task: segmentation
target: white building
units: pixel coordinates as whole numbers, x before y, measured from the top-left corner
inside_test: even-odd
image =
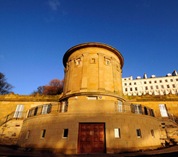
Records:
[[[154,75],[152,75],[149,79],[145,73],[142,79],[139,75],[135,80],[131,75],[130,77],[122,78],[123,91],[124,95],[143,95],[147,94],[152,95],[158,95],[173,94],[178,94],[178,75],[176,70],[174,70],[172,74],[169,73],[165,76],[167,77],[157,77]]]

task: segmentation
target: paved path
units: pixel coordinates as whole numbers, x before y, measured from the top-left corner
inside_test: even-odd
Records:
[[[46,153],[34,152],[26,151],[15,149],[13,149],[9,147],[4,146],[0,146],[0,157],[126,157],[137,156],[144,157],[142,156],[161,157],[165,157],[170,156],[168,157],[178,156],[178,146],[174,146],[157,150],[150,151],[138,152],[127,153],[115,154],[100,154],[102,153],[96,154],[84,154],[66,155],[58,153],[56,154],[50,153]]]

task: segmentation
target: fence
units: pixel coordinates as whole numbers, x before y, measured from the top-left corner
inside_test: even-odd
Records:
[[[121,112],[126,113],[133,113],[137,114],[148,115],[153,117],[157,117],[165,119],[170,119],[176,122],[178,122],[178,117],[169,112],[167,112],[167,117],[162,117],[160,111],[158,110],[154,110],[148,107],[144,106],[140,104],[129,103],[127,102],[122,103],[118,102],[115,102],[115,111],[118,112],[123,113]]]
[[[20,120],[24,119],[26,116],[26,112],[20,111],[15,111],[17,112],[13,112],[9,114],[1,119],[0,120],[0,126],[13,119]]]
[[[63,101],[65,102],[56,105],[48,104],[41,105],[33,108],[29,110],[28,116],[26,117],[31,117],[42,114],[54,113],[67,112],[68,108],[67,102]]]
[[[167,112],[168,114],[168,118],[176,122],[177,122],[178,118],[178,117],[169,112]]]
[[[121,113],[126,113],[137,114],[146,115],[154,117],[161,117],[160,112],[161,111],[156,111],[148,107],[144,106],[140,104],[136,104],[125,102],[124,103],[117,101],[119,102],[115,102],[115,111]],[[27,117],[31,117],[43,114],[54,113],[56,113],[67,112],[68,108],[68,105],[66,101],[63,102],[58,104],[46,104],[38,106],[35,107],[30,109],[28,113]],[[4,117],[0,120],[0,126],[9,121],[9,120],[16,119],[24,119],[26,116],[26,112],[13,112]],[[164,117],[164,118],[168,118],[174,121],[178,120],[178,118],[171,113],[168,112],[168,117]]]
[[[115,103],[115,110],[116,112],[125,113],[133,113],[137,114],[148,115],[154,117],[155,117],[154,110],[148,107],[138,104],[129,103],[125,102],[124,103],[116,102]]]

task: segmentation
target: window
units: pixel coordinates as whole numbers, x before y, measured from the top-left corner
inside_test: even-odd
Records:
[[[173,79],[169,80],[172,82],[173,82]]]
[[[135,87],[135,91],[137,91],[137,87]]]
[[[150,116],[154,117],[154,114],[153,109],[149,109],[150,115]]]
[[[138,114],[142,114],[142,109],[140,104],[136,104],[134,105],[135,111],[135,113]]]
[[[63,101],[62,104],[62,112],[67,112],[68,108],[68,102],[67,101]]]
[[[175,80],[178,81],[178,79]]]
[[[154,137],[154,130],[151,130],[151,136]]]
[[[148,82],[151,84],[151,81]]]
[[[105,63],[106,65],[110,65],[110,60],[109,59],[105,59]]]
[[[76,67],[78,65],[80,65],[80,59],[76,59],[75,62]]]
[[[148,87],[145,87],[145,90],[148,90]]]
[[[122,112],[122,102],[118,100],[118,111],[121,112]]]
[[[125,91],[127,91],[127,88],[125,88]]]
[[[120,138],[120,128],[116,128],[114,129],[115,137],[116,138]]]
[[[136,129],[137,137],[140,138],[141,138],[141,130],[140,129]]]
[[[154,83],[157,83],[157,81],[154,81]]]
[[[130,88],[130,91],[132,91],[132,88]]]
[[[95,58],[91,58],[91,59],[90,63],[93,64],[95,64]]]
[[[21,118],[24,107],[24,105],[17,105],[16,110],[14,114],[14,118]]]
[[[78,59],[76,62],[76,65],[79,65],[80,63],[80,61]]]
[[[164,89],[164,87],[165,86],[161,85],[161,88]]]
[[[130,105],[131,111],[133,113],[135,113],[135,105],[133,104]]]
[[[67,138],[68,136],[68,129],[64,129],[63,136],[63,138]]]
[[[131,85],[131,83],[128,84]]]
[[[145,115],[148,115],[148,112],[146,107],[144,107],[144,111]]]
[[[172,84],[173,88],[175,88],[175,84]]]
[[[156,89],[158,89],[158,86],[156,86]]]
[[[97,96],[88,96],[88,100],[97,100]]]
[[[38,107],[36,107],[34,112],[34,116],[37,115]]]
[[[168,82],[166,79],[165,82]]]
[[[45,114],[50,113],[51,108],[51,104],[47,105],[46,104],[44,105],[43,106],[41,114]]]
[[[153,89],[153,86],[151,86],[151,89]]]
[[[128,83],[125,83],[125,87],[127,84]]]
[[[29,110],[28,117],[31,117],[32,115],[32,111],[34,110]]]
[[[41,138],[44,138],[46,133],[46,130],[42,130]]]
[[[144,84],[146,84],[146,81],[144,81]]]
[[[134,85],[136,85],[136,82],[134,82]]]
[[[160,83],[162,83],[162,80],[160,80]]]
[[[166,105],[164,104],[159,104],[160,112],[162,117],[168,117],[167,108],[166,110]]]
[[[169,85],[167,85],[167,88],[169,88]]]
[[[29,139],[30,131],[29,129],[27,132],[26,139]]]

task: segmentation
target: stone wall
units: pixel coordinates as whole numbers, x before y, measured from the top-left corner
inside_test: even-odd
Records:
[[[168,112],[173,114],[176,117],[174,118],[178,117],[178,95],[174,95],[168,94],[170,95],[150,95],[134,96],[125,96],[125,100],[126,98],[127,102],[132,103],[130,102],[141,104],[145,106],[147,106],[155,110],[155,113],[158,115],[156,116],[161,116],[160,113],[159,104],[165,104]]]
[[[36,106],[40,105],[47,104],[55,102],[59,102],[58,101],[61,96],[61,95],[50,96],[40,95],[39,94],[33,95],[21,95],[10,93],[12,94],[0,95],[0,120],[4,117],[10,114],[16,110],[17,105],[24,105],[24,107],[23,111],[25,112],[29,109]]]

